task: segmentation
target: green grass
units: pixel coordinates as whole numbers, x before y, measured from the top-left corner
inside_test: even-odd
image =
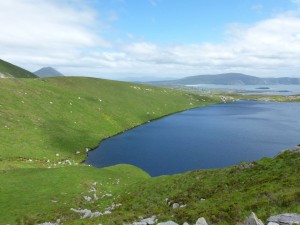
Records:
[[[107,169],[96,169],[78,164],[86,158],[86,148],[92,148],[97,146],[101,140],[152,120],[180,111],[195,107],[208,105],[220,102],[220,98],[216,96],[202,96],[189,93],[162,88],[91,78],[69,77],[60,78],[32,79],[0,79],[0,134],[2,138],[0,144],[0,185],[0,224],[33,224],[56,218],[67,220],[77,219],[80,217],[69,209],[74,208],[84,207],[86,203],[83,199],[82,193],[86,192],[92,182],[104,182],[101,191],[109,190],[115,193],[120,193],[129,183],[136,182],[149,176],[137,168],[123,165]],[[107,206],[112,200],[98,202],[87,206],[91,209]],[[121,179],[125,180],[114,188],[105,180],[109,175],[112,180]],[[72,166],[66,165],[65,160],[72,161]],[[133,174],[131,179],[126,177],[128,173]]]
[[[87,208],[93,210],[99,210],[104,212],[106,207],[110,205],[125,188],[130,184],[138,182],[149,177],[145,172],[135,167],[127,165],[119,165],[102,169],[98,169],[86,166],[72,166],[53,169],[43,169],[39,168],[29,169],[18,169],[7,171],[0,175],[0,181],[1,185],[0,190],[0,224],[34,224],[49,221],[53,221],[53,218],[60,218],[63,220],[71,220],[78,219],[79,215],[71,211],[70,208]],[[106,194],[112,194],[112,196],[103,198],[92,203],[87,202],[83,196],[88,196],[92,197],[93,193],[89,192],[91,187],[95,187],[97,196],[100,197]],[[97,185],[93,185],[96,181]]]
[[[86,155],[85,148],[95,148],[101,140],[154,119],[179,111],[198,106],[202,106],[219,102],[219,98],[215,97],[200,96],[172,90],[113,81],[90,78],[73,78],[67,77],[63,78],[33,79],[0,79],[0,136],[5,137],[0,144],[0,159],[11,163],[12,168],[16,161],[24,167],[29,159],[33,160],[30,164],[44,164],[48,159],[52,162],[68,159],[79,162],[84,160]],[[81,154],[76,154],[77,150]]]
[[[6,77],[11,78],[33,78],[37,77],[36,75],[24,69],[12,64],[0,59],[0,74],[2,74]]]
[[[236,224],[254,211],[263,219],[274,214],[286,212],[299,212],[300,194],[300,153],[287,152],[273,159],[265,158],[254,163],[254,168],[242,169],[238,166],[222,169],[195,171],[183,174],[153,178],[136,167],[124,165],[98,169],[79,164],[86,156],[85,149],[97,146],[101,140],[152,120],[180,111],[195,107],[219,103],[221,99],[216,95],[202,95],[162,88],[91,78],[63,77],[61,78],[31,79],[0,79],[0,202],[0,224],[34,224],[61,219],[64,224],[74,225],[78,224],[120,224],[137,221],[139,216],[145,217],[157,215],[160,221],[171,219],[179,223],[186,221],[194,223],[198,217],[204,216],[211,224]],[[94,218],[81,220],[79,215],[69,208],[82,209],[104,212],[112,203],[122,203],[121,207],[114,210],[112,214]],[[98,197],[108,194],[113,194],[89,203],[82,196],[92,196],[91,187],[96,187],[96,193]],[[173,210],[165,201],[166,197],[173,203],[187,204],[186,207]],[[288,98],[276,96],[271,98],[275,101],[298,101],[298,96]],[[264,96],[253,96],[252,99],[266,98]],[[67,165],[65,160],[70,160],[73,165]],[[238,99],[246,96],[233,96]]]
[[[191,223],[196,221],[200,217],[205,217],[211,224],[235,224],[244,220],[252,211],[256,212],[261,219],[266,220],[270,215],[274,215],[286,212],[293,212],[300,213],[300,152],[286,152],[274,159],[266,158],[254,163],[254,167],[246,169],[242,169],[238,166],[222,169],[195,171],[189,173],[168,177],[161,177],[149,180],[145,182],[133,189],[131,195],[126,196],[121,201],[128,203],[123,208],[124,212],[130,209],[141,214],[153,215],[159,215],[166,218],[171,219],[170,215],[174,215],[173,220],[182,223],[186,221]],[[175,202],[188,205],[186,207],[174,210],[165,203],[165,198],[169,198],[171,202]],[[147,211],[144,210],[147,205]],[[202,198],[207,200],[201,201]]]

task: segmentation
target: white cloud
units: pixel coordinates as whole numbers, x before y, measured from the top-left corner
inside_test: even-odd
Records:
[[[61,71],[71,75],[103,76],[107,78],[115,78],[119,76],[133,74],[145,75],[180,76],[229,72],[240,72],[254,75],[273,76],[300,76],[300,18],[297,11],[289,12],[252,24],[234,24],[228,25],[224,42],[219,44],[209,43],[182,44],[176,45],[160,45],[147,41],[143,38],[138,38],[133,34],[128,34],[130,43],[122,41],[110,42],[101,37],[106,25],[100,23],[97,13],[85,5],[85,1],[77,0],[60,1],[56,0],[12,0],[8,1],[0,1],[1,12],[0,17],[0,56],[4,59],[33,70],[43,66],[57,66]],[[115,21],[119,17],[112,12],[110,20]],[[67,4],[71,1],[78,4]]]
[[[83,54],[83,49],[109,47],[110,43],[102,38],[98,34],[94,29],[102,26],[97,21],[97,16],[95,12],[84,5],[76,5],[76,8],[66,1],[45,0],[41,1],[37,0],[11,0],[7,1],[0,1],[1,14],[0,15],[0,25],[1,29],[0,38],[0,56],[6,59],[25,64],[25,62],[31,64],[43,64],[47,63],[52,64],[62,64]]]
[[[272,76],[296,76],[300,77],[300,18],[294,15],[288,13],[247,26],[243,25],[234,24],[228,27],[227,34],[227,41],[221,44],[212,44],[210,43],[202,44],[167,46],[159,46],[152,43],[141,42],[127,45],[123,50],[127,56],[122,60],[127,60],[136,68],[131,68],[152,74],[157,71],[161,74],[179,75],[185,75],[209,73],[236,72],[241,72],[255,75]]]

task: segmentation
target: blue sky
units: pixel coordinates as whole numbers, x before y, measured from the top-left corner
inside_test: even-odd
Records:
[[[139,78],[148,76],[160,78],[174,77],[182,77],[191,75],[224,73],[229,72],[239,72],[257,76],[272,77],[285,76],[300,77],[300,0],[146,0],[12,0],[8,1],[0,1],[0,7],[3,11],[0,15],[0,25],[2,29],[0,36],[0,54],[1,58],[33,71],[45,66],[51,66],[68,75],[101,77],[111,79],[126,79],[126,77],[135,77]]]

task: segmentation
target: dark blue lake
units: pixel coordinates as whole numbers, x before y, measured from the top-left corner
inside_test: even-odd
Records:
[[[108,139],[102,142],[98,148],[88,153],[87,159],[85,163],[90,164],[96,167],[104,167],[122,163],[134,165],[143,169],[153,176],[179,173],[192,170],[201,169],[225,167],[243,162],[248,162],[259,159],[266,156],[273,157],[282,150],[300,144],[300,103],[280,103],[245,101],[233,102],[235,103],[213,105],[208,107],[198,108],[176,114],[151,122]]]

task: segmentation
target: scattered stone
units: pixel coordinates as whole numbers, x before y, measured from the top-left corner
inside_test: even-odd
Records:
[[[253,211],[250,216],[245,220],[245,225],[264,225],[262,221],[259,219],[257,217]]]
[[[145,222],[134,222],[134,223],[130,225],[147,225],[147,223]]]
[[[266,225],[280,225],[278,223],[270,222]]]
[[[297,145],[289,150],[296,152],[300,151],[300,145]]]
[[[157,221],[156,216],[152,216],[152,217],[141,220],[140,222],[143,222],[147,224],[145,225],[151,225],[157,223]]]
[[[285,213],[287,214],[282,214],[274,216],[272,216],[266,220],[269,222],[268,225],[272,222],[276,224],[283,225],[292,225],[296,224],[299,225],[300,223],[300,214],[292,213]]]
[[[172,208],[175,209],[180,207],[181,206],[177,203],[173,203]]]
[[[178,225],[178,224],[172,221],[169,221],[165,222],[159,223],[156,225]]]
[[[80,154],[80,151],[76,151],[76,154]]]
[[[45,222],[37,225],[59,225],[60,223],[60,219],[56,219],[58,220],[54,223],[50,222]]]
[[[83,196],[86,201],[90,202],[92,199],[91,197],[87,196]]]
[[[98,217],[102,215],[103,215],[103,214],[97,211],[95,212],[91,212],[93,211],[86,209],[82,209],[84,210],[78,209],[79,210],[71,208],[70,210],[75,212],[78,213],[84,214],[79,218],[83,219],[88,218]]]
[[[195,225],[208,225],[204,217],[202,217],[198,219]]]
[[[112,212],[108,210],[103,213],[104,215],[109,214],[113,213]]]
[[[239,169],[246,169],[250,168],[254,166],[254,163],[244,163],[239,165]]]
[[[59,157],[59,154],[57,152],[56,156]]]
[[[186,221],[183,225],[189,225]]]
[[[94,193],[93,198],[95,198],[93,199],[97,201],[99,199],[97,195]]]

